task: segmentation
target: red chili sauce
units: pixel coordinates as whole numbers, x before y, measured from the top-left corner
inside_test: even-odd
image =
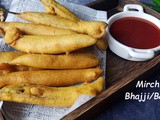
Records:
[[[110,31],[110,32],[114,39],[115,39],[121,43],[130,47],[142,49],[148,49],[156,47],[160,45],[160,30],[157,26],[150,22],[146,20],[140,18],[130,17],[127,17],[117,20],[111,24]]]

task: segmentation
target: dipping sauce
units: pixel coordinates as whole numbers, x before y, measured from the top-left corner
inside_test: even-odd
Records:
[[[151,22],[140,18],[132,17],[127,17],[117,20],[111,24],[110,29],[110,33],[114,39],[115,39],[121,43],[130,47],[141,49],[149,49],[157,47],[160,45],[160,30],[156,25]]]

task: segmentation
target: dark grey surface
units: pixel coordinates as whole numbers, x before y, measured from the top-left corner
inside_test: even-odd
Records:
[[[125,97],[126,96],[122,95],[123,96],[122,100],[119,101],[109,108],[108,108],[103,112],[96,117],[95,120],[130,120],[160,120],[160,99],[158,100],[150,99],[152,100],[147,100],[144,102],[139,102],[135,100],[126,100],[124,99]],[[160,88],[156,87],[157,88],[136,88],[135,86],[134,90],[130,91],[133,92],[135,94],[148,93],[152,94],[154,92],[158,92],[160,95]],[[154,82],[156,80],[160,82],[160,74],[155,74],[157,75],[150,76],[152,77],[147,80],[150,82]],[[103,107],[105,107],[104,105]]]

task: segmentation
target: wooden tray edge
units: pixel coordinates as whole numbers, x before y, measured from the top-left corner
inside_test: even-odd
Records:
[[[93,115],[94,115],[96,109],[101,107],[98,106],[102,106],[102,108],[104,103],[105,105],[105,100],[108,104],[110,99],[111,101],[111,96],[115,94],[120,90],[119,88],[123,89],[125,87],[129,85],[132,81],[136,80],[136,78],[143,76],[149,72],[155,72],[154,69],[156,70],[158,69],[159,71],[160,61],[160,55],[150,61],[155,64],[148,64],[148,66],[150,70],[149,71],[145,71],[145,68],[144,70],[143,65],[140,69],[142,70],[141,73],[137,74],[138,75],[134,78],[128,79],[121,79],[121,81],[115,84],[107,89],[99,95],[86,103],[75,110],[67,115],[63,118],[62,118],[63,120],[80,119],[87,119]],[[157,12],[151,9],[145,5],[137,1],[132,0],[128,0],[128,2],[126,2],[122,1],[119,6],[114,9],[110,10],[112,11],[119,10],[117,11],[122,11],[122,7],[126,4],[132,3],[137,4],[138,4],[142,5],[147,13],[151,14],[156,17],[160,19],[160,14]],[[98,3],[99,5],[100,3],[100,2],[104,2],[104,0],[102,0],[99,2],[97,2],[90,5],[93,6]],[[112,92],[110,92],[111,90],[112,88]],[[134,74],[136,73],[131,73]]]

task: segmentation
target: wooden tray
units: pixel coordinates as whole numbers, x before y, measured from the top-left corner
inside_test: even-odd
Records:
[[[107,89],[99,95],[78,108],[63,118],[64,120],[81,119],[85,120],[89,118],[91,118],[98,113],[105,109],[111,104],[113,104],[115,100],[119,99],[120,93],[124,92],[130,88],[134,87],[132,86],[136,80],[144,78],[158,70],[160,70],[160,55],[149,61],[145,62],[134,62],[125,60],[119,57],[114,54],[109,50],[107,50],[107,77],[107,81],[106,85]],[[123,6],[127,4],[133,3],[134,4],[139,4],[143,6],[146,12],[160,19],[160,14],[147,7],[136,0],[121,0],[121,1],[117,7],[109,11],[108,14],[110,16],[114,14],[123,10]],[[104,5],[105,0],[102,0],[90,5],[92,7],[96,8],[98,4],[99,7],[103,7],[105,4]]]

